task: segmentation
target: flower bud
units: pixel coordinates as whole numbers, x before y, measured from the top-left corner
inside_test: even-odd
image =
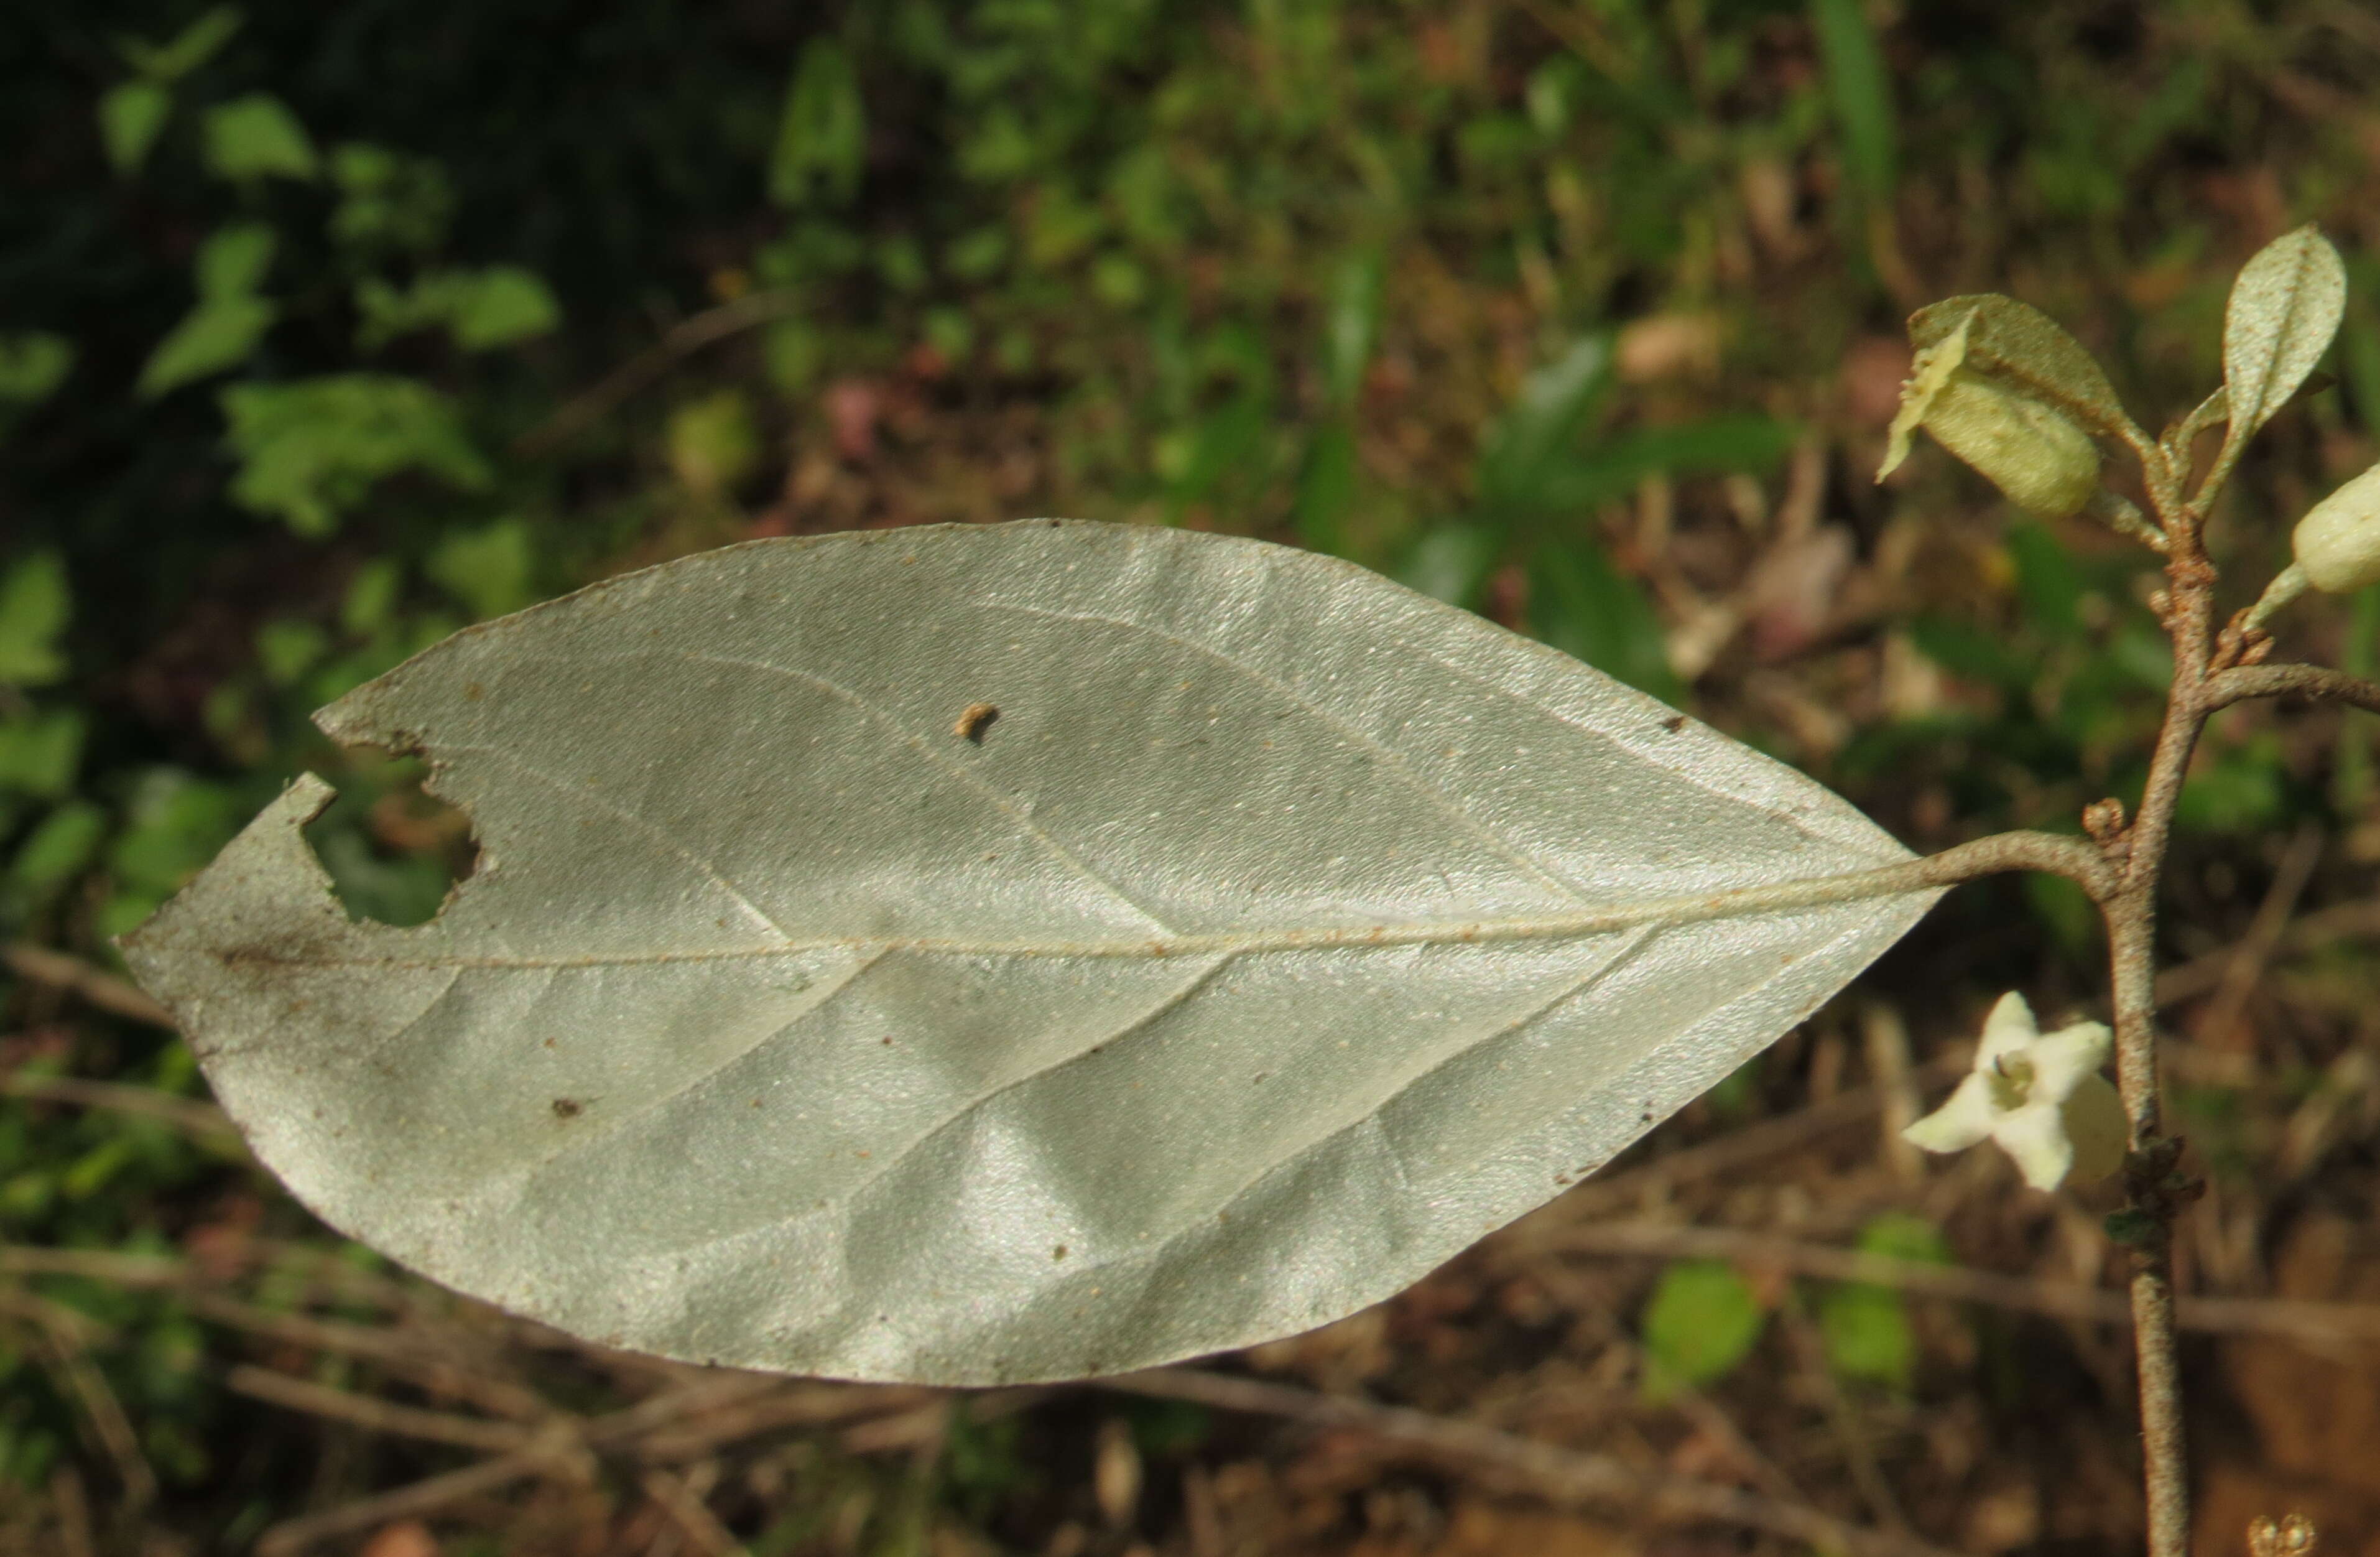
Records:
[[[2064,517],[2081,512],[2099,485],[2099,455],[2089,434],[2061,410],[1965,365],[1968,334],[1975,317],[1972,314],[1950,335],[1918,354],[1891,429],[1886,458],[1876,476],[1879,481],[1907,457],[1912,432],[1921,426],[2027,512],[2042,518]]]
[[[2380,465],[2376,465],[2333,492],[2298,521],[2292,538],[2297,566],[2315,587],[2332,594],[2353,591],[2380,581]]]

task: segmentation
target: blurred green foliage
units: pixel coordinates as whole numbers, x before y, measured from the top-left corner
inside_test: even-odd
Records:
[[[1671,1265],[1663,1272],[1641,1317],[1642,1340],[1648,1364],[1641,1386],[1649,1399],[1666,1398],[1682,1386],[1699,1386],[1721,1381],[1749,1356],[1766,1326],[1767,1313],[1747,1283],[1732,1267],[1721,1261],[1687,1261]]]
[[[351,911],[401,924],[428,918],[470,853],[453,819],[421,801],[419,764],[330,749],[305,713],[460,626],[672,552],[807,525],[1044,511],[1236,529],[1334,552],[1500,619],[1796,758],[1899,824],[1915,797],[1941,797],[1940,829],[2069,824],[2084,800],[2133,790],[2168,671],[2134,553],[2013,517],[1947,458],[1879,493],[1856,368],[1897,342],[1912,274],[1941,291],[2004,287],[2075,326],[2145,420],[2180,410],[2211,383],[2227,272],[2270,225],[2319,216],[2347,249],[2358,293],[2328,393],[2277,423],[2220,517],[2227,561],[2253,581],[2283,556],[2282,513],[2370,458],[2380,422],[2380,335],[2356,93],[2380,75],[2373,42],[2308,0],[2217,0],[2180,21],[2129,5],[1872,6],[1854,0],[927,0],[771,8],[599,0],[562,25],[528,0],[306,8],[19,0],[0,40],[0,134],[25,150],[0,179],[0,932],[108,962],[110,948],[298,771],[322,772],[341,794],[309,833]],[[1814,503],[1895,589],[1800,649],[1678,654],[1674,590],[1630,506],[1670,478],[1703,513],[1768,493],[1803,440],[1822,452]],[[166,1247],[240,1177],[223,1151],[142,1116],[0,1101],[0,1238],[75,1247]],[[39,1291],[115,1328],[94,1356],[209,1543],[237,1545],[273,1516],[276,1483],[228,1475],[196,1321],[174,1301],[56,1279]],[[2371,814],[2372,727],[2353,721],[2311,755],[2245,722],[2212,734],[2184,809],[2194,845]],[[55,993],[4,981],[8,1060],[188,1093],[196,1079],[179,1045],[96,1021],[67,1034]],[[1758,1343],[1762,1306],[1724,1266],[1666,1274],[1644,1320],[1657,1371],[1716,1381]],[[1026,1477],[995,1424],[955,1431],[947,1487],[922,1490],[820,1463],[821,1502],[754,1550],[797,1550],[839,1497],[868,1498],[883,1540],[929,1495],[988,1512]],[[1845,703],[1840,744],[1811,740],[1742,686],[1886,645],[1938,682],[1929,696]],[[14,1330],[0,1332],[0,1477],[37,1482],[77,1439],[68,1394]],[[1917,1351],[1898,1296],[1857,1283],[1817,1290],[1815,1321],[1840,1374],[1908,1391]],[[930,485],[935,444],[1027,457],[1027,476],[978,502],[807,509],[820,489]],[[2063,884],[2035,878],[2024,955],[2089,956],[2095,920]],[[1631,329],[1687,322],[1710,360],[1630,370]],[[2379,590],[2329,626],[2350,669],[2380,653]],[[1862,1246],[1937,1259],[1931,1229],[1877,1222]],[[1682,522],[1678,567],[1716,591],[1753,559],[1699,560]],[[1195,1440],[1204,1420],[1134,1417],[1147,1454]]]

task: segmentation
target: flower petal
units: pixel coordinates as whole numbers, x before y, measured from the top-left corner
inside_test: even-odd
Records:
[[[2032,1008],[2021,993],[2011,991],[2002,996],[1986,1017],[1974,1064],[1977,1072],[1988,1071],[2001,1058],[2025,1050],[2039,1040],[2038,1028]]]
[[[2053,1190],[2067,1177],[2074,1161],[2074,1146],[2067,1135],[2060,1109],[2053,1104],[2029,1106],[2000,1116],[1992,1136],[2015,1162],[2027,1184],[2035,1189]]]
[[[2039,1101],[2061,1101],[2071,1095],[2085,1077],[2096,1075],[2111,1052],[2112,1035],[2107,1026],[2085,1021],[2041,1037],[2028,1052],[2035,1070],[2034,1098]]]
[[[1993,1135],[1996,1121],[1985,1077],[1972,1074],[1961,1081],[1951,1096],[1939,1109],[1904,1128],[1902,1137],[1925,1150],[1945,1153],[1965,1150]]]
[[[2129,1149],[2130,1125],[2116,1088],[2096,1073],[2084,1076],[2060,1108],[2063,1128],[2072,1146],[2072,1174],[2079,1178],[2094,1181],[2110,1176],[2121,1168]]]

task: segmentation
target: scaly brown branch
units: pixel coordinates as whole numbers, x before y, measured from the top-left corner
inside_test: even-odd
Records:
[[[2246,665],[2219,671],[2209,677],[2204,691],[2204,703],[2209,712],[2250,699],[2271,698],[2338,702],[2380,714],[2380,683],[2338,671],[2303,663]]]

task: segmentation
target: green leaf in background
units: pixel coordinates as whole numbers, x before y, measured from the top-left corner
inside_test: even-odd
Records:
[[[1344,410],[1354,407],[1370,359],[1378,325],[1384,279],[1384,259],[1377,249],[1349,256],[1339,267],[1330,290],[1323,357],[1323,377],[1327,402],[1335,408]]]
[[[330,160],[332,180],[341,194],[329,223],[330,235],[344,247],[367,252],[428,253],[442,243],[455,203],[451,183],[443,166],[432,159],[407,154],[370,143],[349,142],[334,149]]]
[[[203,298],[228,298],[253,294],[260,288],[269,270],[278,244],[274,231],[265,224],[247,223],[228,225],[211,234],[201,245],[194,260],[193,272],[198,292]]]
[[[2203,742],[2175,806],[2175,826],[2180,830],[2205,834],[2236,835],[2277,827],[2286,811],[2284,779],[2287,770],[2277,732],[2260,731],[2236,745]]]
[[[516,611],[539,598],[534,583],[535,553],[533,538],[528,523],[518,518],[507,518],[481,528],[454,531],[441,541],[423,565],[426,575],[470,610],[475,619],[486,620]]]
[[[1504,501],[1515,513],[1539,517],[1568,517],[1624,497],[1647,477],[1655,474],[1761,472],[1778,465],[1803,434],[1798,425],[1759,415],[1733,413],[1666,427],[1645,428],[1609,439],[1581,452],[1557,451],[1540,462],[1529,480],[1501,489]]]
[[[2037,662],[2019,652],[2003,635],[1985,630],[1972,622],[1944,614],[1928,612],[1912,619],[1909,629],[1912,644],[1932,662],[1957,675],[1998,688],[2019,699],[2027,694],[2043,668]]]
[[[452,333],[457,345],[468,352],[512,345],[551,332],[561,320],[560,309],[548,286],[533,273],[519,266],[499,265],[470,273],[468,285],[461,291],[453,311]]]
[[[19,409],[38,405],[53,395],[71,370],[77,355],[73,343],[65,337],[43,331],[26,331],[0,335],[0,407]]]
[[[2021,878],[2022,889],[2036,922],[2041,925],[2062,950],[2079,961],[2098,944],[2103,922],[2097,907],[2080,885],[2066,878],[2041,872],[2025,872]]]
[[[419,276],[402,293],[380,277],[368,277],[358,286],[358,346],[370,351],[400,335],[428,327],[443,326],[461,350],[475,351],[506,346],[550,332],[560,321],[560,310],[549,288],[535,274],[517,266],[497,266],[478,270],[443,270]]]
[[[343,513],[362,502],[375,481],[403,471],[419,470],[469,491],[486,487],[493,471],[466,436],[451,401],[429,385],[412,378],[346,373],[276,384],[234,384],[220,394],[231,446],[242,463],[230,490],[235,500],[255,512],[278,516],[301,536],[323,536],[335,529]]]
[[[2252,257],[2240,272],[2226,305],[2222,353],[2231,420],[2225,445],[2230,450],[2255,432],[2293,395],[2326,351],[2344,316],[2347,273],[2338,252],[2315,225],[2309,224],[2275,240]]]
[[[856,192],[867,156],[865,112],[857,78],[848,54],[837,41],[820,37],[805,46],[789,85],[767,176],[770,198],[781,207],[796,208],[820,196],[832,202],[847,201]]]
[[[1844,159],[1854,185],[1874,209],[1890,201],[1898,183],[1897,130],[1890,79],[1862,0],[1811,0],[1811,17],[1823,61],[1828,93],[1842,137]]]
[[[187,383],[236,367],[248,359],[279,316],[278,305],[255,294],[271,265],[278,242],[271,227],[253,223],[233,225],[214,231],[201,245],[192,266],[200,300],[194,309],[159,343],[143,368],[136,387],[142,398],[155,398]]]
[[[24,895],[38,902],[51,895],[91,863],[105,833],[108,820],[105,810],[88,800],[74,799],[54,808],[19,845],[8,869],[8,882]]]
[[[1354,501],[1359,468],[1354,413],[1377,333],[1384,273],[1383,258],[1375,250],[1351,255],[1338,267],[1329,294],[1320,364],[1327,414],[1308,444],[1297,480],[1292,520],[1304,545],[1343,556],[1348,547],[1345,521]]]
[[[219,177],[241,182],[269,177],[282,177],[303,181],[316,177],[320,162],[310,138],[286,104],[270,93],[253,92],[210,109],[203,121],[203,159],[208,169]]]
[[[1724,1378],[1752,1351],[1765,1327],[1766,1315],[1747,1283],[1731,1266],[1720,1261],[1688,1261],[1671,1265],[1664,1271],[1641,1317],[1642,1341],[1649,1364],[1642,1385],[1645,1395],[1656,1400],[1667,1397],[1682,1385],[1699,1387]]]
[[[1492,509],[1521,503],[1548,460],[1581,437],[1612,378],[1612,347],[1609,335],[1597,335],[1575,341],[1555,361],[1528,374],[1515,401],[1491,430],[1481,456],[1477,482],[1482,502]]]
[[[56,552],[44,550],[20,558],[0,580],[0,686],[30,687],[51,684],[65,675],[67,663],[56,641],[71,617],[72,599],[64,560]]]
[[[172,109],[172,93],[167,87],[146,79],[121,83],[103,93],[97,103],[97,117],[103,143],[110,164],[119,176],[130,176],[143,164]]]
[[[0,792],[11,791],[48,799],[63,798],[71,791],[80,759],[85,731],[84,718],[78,710],[59,709],[0,718]]]
[[[1342,419],[1324,422],[1309,443],[1298,480],[1292,517],[1299,541],[1310,549],[1342,556],[1347,553],[1346,517],[1353,507],[1357,478],[1357,451],[1353,429]]]
[[[2045,524],[2030,518],[2011,523],[2005,542],[2014,563],[2018,594],[2023,605],[2027,622],[2046,636],[2060,642],[2076,639],[2083,632],[2081,604],[2085,584],[2073,557]]]
[[[1902,1294],[1896,1288],[1871,1283],[1844,1283],[1828,1287],[1820,1300],[1815,1319],[1829,1365],[1842,1376],[1906,1391],[1912,1379],[1917,1347]],[[1924,1219],[1904,1213],[1888,1213],[1869,1222],[1856,1241],[1860,1252],[1938,1265],[1950,1264],[1949,1249],[1937,1230]]]
[[[1640,588],[1613,566],[1604,549],[1591,539],[1580,538],[1539,546],[1529,566],[1531,624],[1538,639],[1624,682],[1672,704],[1680,699],[1682,690],[1666,658],[1665,638],[1655,608]]]
[[[340,606],[340,626],[349,634],[366,638],[384,630],[394,620],[403,587],[403,575],[396,562],[382,556],[360,565],[350,580]]]
[[[107,851],[107,865],[116,891],[101,910],[97,928],[102,935],[113,936],[129,930],[182,886],[237,828],[240,800],[230,787],[199,779],[176,768],[159,767],[143,773],[127,806],[126,824]]]
[[[1402,567],[1393,574],[1398,582],[1448,604],[1467,608],[1475,602],[1499,554],[1498,536],[1483,527],[1449,521],[1430,527],[1415,544]]]
[[[1909,317],[1908,332],[1912,346],[1920,350],[1933,348],[1966,324],[1966,366],[1994,377],[2008,379],[2035,397],[2063,408],[2089,429],[2104,436],[2119,439],[2131,423],[2106,373],[2085,347],[2048,316],[2024,303],[1996,294],[1957,296],[1922,308]]]
[[[711,497],[731,490],[756,470],[762,456],[761,438],[749,401],[741,390],[728,386],[674,410],[665,428],[666,457],[673,471],[690,491]]]
[[[1147,526],[1029,521],[759,541],[628,575],[448,639],[318,715],[334,742],[419,751],[492,860],[426,926],[352,922],[334,900],[304,829],[334,797],[311,775],[287,789],[127,949],[137,977],[177,1012],[217,1096],[267,1162],[327,1221],[461,1288],[625,1345],[797,1372],[972,1383],[1103,1374],[1299,1332],[1378,1300],[1553,1194],[1742,1064],[1900,936],[1938,894],[1767,907],[1734,894],[1911,858],[1816,784],[1571,660],[1335,559],[1239,538]]]
[[[278,317],[278,307],[271,300],[249,295],[206,298],[162,340],[143,367],[136,386],[142,398],[155,398],[183,385],[228,370],[247,360]]]
[[[331,647],[329,634],[318,624],[299,618],[269,621],[258,628],[254,644],[259,668],[269,684],[277,687],[289,687],[322,658]]]
[[[171,41],[159,46],[128,37],[116,39],[116,47],[128,65],[145,79],[161,83],[173,83],[206,63],[239,29],[244,18],[237,6],[216,6],[201,14]]]

